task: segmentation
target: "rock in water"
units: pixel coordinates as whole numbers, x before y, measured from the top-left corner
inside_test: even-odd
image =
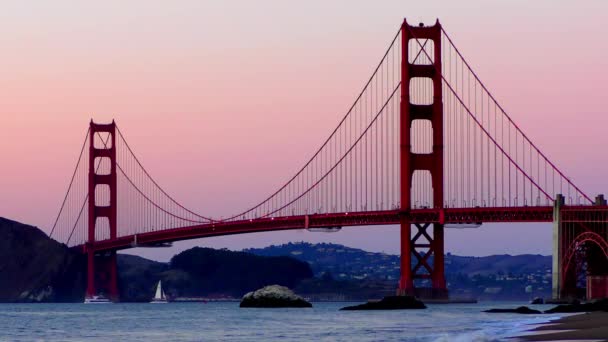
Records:
[[[312,304],[300,297],[294,294],[289,288],[278,285],[270,285],[258,290],[245,294],[240,304],[240,307],[274,308],[289,307],[312,307]]]
[[[525,306],[522,306],[515,309],[492,309],[484,311],[484,312],[491,313],[509,313],[528,314],[541,314],[541,311],[531,309]]]
[[[415,297],[411,296],[386,296],[382,300],[373,302],[371,301],[364,304],[353,306],[345,307],[339,310],[389,310],[412,309],[425,309],[426,307],[423,302],[419,301]]]
[[[573,304],[559,305],[551,309],[545,311],[545,313],[574,313],[585,312],[604,311],[608,312],[608,298],[605,298],[582,304],[578,303]]]
[[[535,297],[530,303],[531,304],[544,304],[544,302],[543,298],[539,297]]]

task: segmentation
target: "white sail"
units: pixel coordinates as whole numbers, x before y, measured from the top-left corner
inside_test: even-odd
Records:
[[[164,293],[162,289],[161,281],[159,281],[157,285],[156,291],[154,299],[163,299],[165,298]]]
[[[165,294],[162,288],[162,284],[160,280],[159,281],[157,284],[155,295],[151,302],[152,303],[166,303],[168,302],[166,298]]]

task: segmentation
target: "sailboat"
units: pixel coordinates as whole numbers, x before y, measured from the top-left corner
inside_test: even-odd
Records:
[[[159,279],[159,282],[157,284],[155,295],[154,297],[150,303],[154,303],[158,304],[159,303],[168,303],[164,291],[163,291],[161,282]]]

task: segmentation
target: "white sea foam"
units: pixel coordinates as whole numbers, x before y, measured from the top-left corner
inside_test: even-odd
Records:
[[[470,332],[472,333],[467,333],[455,335],[447,335],[439,337],[433,340],[433,342],[497,342],[503,340],[492,336],[491,336],[484,332]]]

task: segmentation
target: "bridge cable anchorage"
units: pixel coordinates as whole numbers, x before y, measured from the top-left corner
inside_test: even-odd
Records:
[[[381,60],[378,64],[374,71],[361,91],[347,112],[330,135],[321,146],[296,174],[275,192],[258,204],[242,212],[221,220],[219,220],[220,222],[231,221],[246,216],[267,205],[278,195],[290,185],[299,176],[303,174],[307,167],[312,166],[319,156],[322,160],[328,158],[321,153],[345,122],[359,103],[368,88],[369,88],[378,72],[391,51],[401,32],[400,28],[389,45]],[[321,172],[316,168],[315,174]],[[321,165],[317,164],[313,166],[319,167]]]
[[[549,200],[553,200],[553,197],[547,193],[546,189],[539,184],[540,178],[540,158],[536,162],[536,172],[538,179],[536,180],[515,161],[510,154],[506,152],[502,145],[498,143],[497,138],[490,133],[491,127],[491,121],[489,118],[489,112],[484,121],[484,93],[482,92],[478,102],[477,96],[477,91],[475,90],[474,104],[476,109],[479,102],[482,111],[481,116],[481,120],[476,116],[458,93],[453,86],[435,63],[433,63],[435,72],[439,73],[445,85],[453,96],[457,99],[458,103],[465,109],[469,116],[481,130],[487,139],[493,143],[495,150],[498,149],[508,160],[530,183],[530,200],[533,204],[533,186]],[[573,187],[575,191],[575,195],[581,195],[590,202],[590,198],[586,195],[566,177],[549,161],[545,155],[540,152],[536,146],[531,143],[531,142],[512,121],[500,106],[474,73],[459,52],[457,52],[469,70],[477,81],[474,85],[478,82],[486,93],[488,105],[487,109],[489,110],[490,104],[490,98],[495,104],[495,115],[497,106],[516,129],[516,136],[519,132],[524,138],[522,146],[523,158],[522,158],[524,167],[526,166],[525,151],[525,143],[527,142],[529,146],[529,167],[531,172],[535,171],[532,156],[533,147],[537,154],[543,158],[545,162],[545,175],[547,174],[546,169],[547,161],[551,166],[567,183]],[[474,160],[473,167],[475,171],[481,166],[482,176],[486,176],[483,174],[484,160],[484,156],[483,152],[487,152],[487,164],[488,186],[490,186],[490,147],[488,146],[484,149],[483,140],[479,140],[482,144],[480,151],[481,164]],[[408,27],[409,32],[420,48],[429,60],[433,60],[432,59],[412,30]],[[524,205],[526,205],[526,190],[524,184],[520,191],[516,184],[516,193],[522,193],[524,200]],[[484,181],[482,177],[481,182],[481,196],[484,197]],[[497,165],[496,156],[494,154],[495,174],[497,174],[496,165]],[[483,121],[488,122],[488,128],[485,127]],[[537,199],[537,205],[541,204],[538,197]],[[494,132],[496,132],[496,119],[495,121]],[[516,153],[519,149],[516,144]],[[498,188],[495,182],[494,189]],[[450,47],[453,45],[449,39]],[[457,51],[455,45],[453,50]],[[504,177],[504,170],[501,176]],[[484,207],[487,203],[482,203]],[[547,180],[545,176],[545,185]],[[473,192],[477,193],[477,189]],[[476,145],[474,150],[477,150]],[[488,202],[491,200],[488,197]],[[493,201],[496,202],[496,197]],[[470,91],[467,93],[470,95]],[[496,196],[496,191],[494,195]]]

